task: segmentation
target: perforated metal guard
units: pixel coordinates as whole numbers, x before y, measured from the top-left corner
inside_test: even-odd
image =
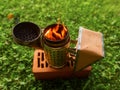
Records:
[[[22,28],[18,28],[21,30],[18,30],[14,31],[14,33],[16,37],[17,38],[18,38],[24,41],[29,41],[33,40],[38,37],[38,35],[36,31],[35,32],[34,28],[28,28],[26,27],[25,29],[21,27]]]
[[[52,68],[48,63],[45,57],[44,52],[43,50],[38,49],[36,50],[35,50],[33,63],[33,67],[32,70],[36,79],[48,79],[63,78],[78,77],[82,77],[80,78],[86,77],[84,78],[88,77],[89,74],[91,70],[91,66],[88,67],[81,71],[77,72],[73,72],[74,65],[74,61],[68,60],[68,62],[67,62],[65,67],[58,69]]]
[[[38,66],[37,64],[38,68],[50,68],[51,67],[48,63],[48,62],[45,58],[44,52],[38,52],[37,60],[38,64],[37,62]],[[75,61],[70,60],[66,63],[66,67],[68,67],[73,68],[74,62]]]

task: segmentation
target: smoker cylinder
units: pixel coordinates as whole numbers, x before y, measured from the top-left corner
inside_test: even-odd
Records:
[[[45,37],[45,33],[50,29],[48,28],[52,28],[56,27],[57,24],[53,24],[48,26],[47,26],[44,31],[43,34],[43,42],[44,48],[46,59],[47,59],[49,64],[50,64],[51,67],[56,68],[62,68],[66,63],[66,62],[68,55],[68,50],[70,43],[70,38],[68,30],[67,31],[66,36],[61,40],[51,40]],[[61,24],[58,25],[61,27],[63,27],[63,25]],[[65,28],[67,29],[66,26]]]

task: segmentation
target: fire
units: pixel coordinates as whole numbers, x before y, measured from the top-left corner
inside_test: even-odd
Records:
[[[55,40],[60,40],[64,39],[67,33],[67,30],[65,26],[60,24],[56,24],[54,27],[50,27],[47,31],[44,36],[46,36],[44,37],[50,40],[57,41]]]

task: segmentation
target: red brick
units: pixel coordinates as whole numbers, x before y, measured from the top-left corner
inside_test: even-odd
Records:
[[[33,66],[32,70],[36,79],[49,79],[64,78],[69,78],[74,77],[85,78],[89,76],[91,70],[91,66],[89,66],[86,68],[84,70],[75,72],[73,71],[74,67],[74,60],[68,60],[68,61],[64,67],[62,68],[56,69],[51,67],[48,63],[44,55],[44,51],[39,49],[36,49],[34,53]]]

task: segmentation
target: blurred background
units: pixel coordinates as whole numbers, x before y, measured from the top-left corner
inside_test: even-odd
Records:
[[[119,84],[120,82],[120,8],[120,0],[19,0],[21,1],[15,0],[1,0],[0,3],[0,58],[0,90],[119,90],[120,86]],[[12,34],[12,30],[15,25],[20,22],[27,21],[33,22],[34,23],[38,25],[42,29],[51,24],[56,23],[58,19],[68,27],[70,34],[71,39],[76,39],[78,35],[78,31],[80,26],[82,26],[85,28],[103,33],[104,37],[105,49],[105,58],[92,65],[92,71],[88,79],[82,79],[74,78],[67,80],[61,80],[63,79],[55,80],[48,81],[46,80],[38,80],[40,81],[35,80],[34,76],[32,72],[32,62],[34,50],[35,49],[24,46],[21,46],[17,44],[13,41]]]

